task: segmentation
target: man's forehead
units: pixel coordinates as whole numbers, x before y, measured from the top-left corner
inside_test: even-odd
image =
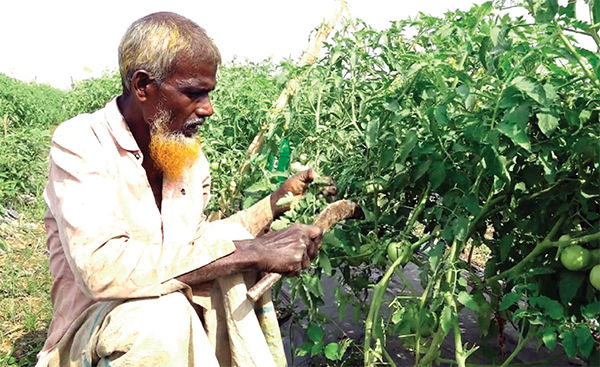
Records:
[[[210,85],[216,83],[216,78],[217,66],[215,65],[203,63],[195,63],[185,62],[183,63],[178,63],[176,71],[173,75],[174,82],[181,87],[206,87],[208,83]]]

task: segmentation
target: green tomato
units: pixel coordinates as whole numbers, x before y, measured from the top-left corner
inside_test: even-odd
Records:
[[[217,162],[212,162],[210,165],[211,170],[218,170],[219,168],[219,163]]]
[[[595,265],[592,269],[589,275],[589,280],[592,285],[596,290],[600,290],[600,265]]]
[[[387,250],[388,257],[390,261],[395,262],[398,258],[400,255],[402,251],[402,246],[400,242],[393,242],[388,245]]]
[[[306,164],[308,160],[308,158],[306,154],[301,154],[299,158],[300,163],[302,164]]]
[[[303,165],[299,162],[293,162],[290,166],[290,172],[295,173],[301,172],[303,169]]]
[[[564,248],[562,252],[560,258],[563,265],[568,269],[574,271],[578,271],[582,269],[589,263],[591,255],[589,251],[578,245],[575,245]]]

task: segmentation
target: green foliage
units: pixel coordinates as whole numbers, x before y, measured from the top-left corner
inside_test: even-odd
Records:
[[[575,242],[590,249],[599,247],[600,89],[600,55],[578,47],[568,32],[586,33],[600,46],[595,26],[574,18],[572,5],[560,6],[554,1],[537,0],[526,3],[536,22],[497,13],[489,2],[465,12],[447,13],[443,19],[422,15],[415,19],[394,22],[390,28],[379,33],[360,21],[337,33],[329,45],[327,55],[316,64],[287,72],[300,77],[300,89],[288,108],[268,119],[267,143],[246,177],[261,177],[265,191],[276,182],[269,175],[274,157],[280,157],[282,142],[289,141],[292,162],[305,153],[309,158],[309,165],[335,178],[341,195],[359,202],[366,213],[366,221],[346,224],[325,237],[322,252],[329,272],[340,276],[350,292],[336,291],[340,306],[351,302],[366,314],[368,280],[411,259],[419,266],[424,293],[420,294],[415,313],[420,320],[431,312],[445,316],[432,337],[387,326],[390,320],[375,313],[390,277],[380,280],[367,319],[365,365],[371,365],[385,358],[385,339],[394,334],[416,353],[419,366],[433,363],[440,355],[431,339],[441,340],[458,328],[457,313],[466,306],[476,313],[482,336],[491,338],[508,320],[519,326],[523,343],[538,336],[552,345],[552,334],[571,354],[587,359],[591,354],[589,330],[597,328],[598,315],[584,317],[579,309],[597,301],[597,295],[583,276],[573,276],[556,261],[557,238],[570,232]],[[317,313],[322,301],[317,282],[323,272],[320,261],[311,272],[292,281],[292,288],[307,306],[306,316],[311,322],[322,323]],[[469,244],[488,247],[492,252],[482,277],[458,257]],[[407,243],[416,254],[402,254],[391,268],[385,254],[389,242]],[[463,366],[473,350],[463,350],[457,333],[456,363]],[[240,180],[237,187],[239,193],[256,181]],[[410,27],[416,34],[411,40],[404,37]],[[468,288],[465,278],[476,286]]]
[[[244,189],[265,178],[262,170],[250,175],[239,175],[239,171],[246,159],[246,152],[253,139],[267,120],[271,108],[280,93],[280,81],[281,69],[268,60],[260,63],[240,62],[235,61],[220,67],[218,74],[218,83],[211,96],[214,112],[200,132],[204,141],[203,149],[210,162],[218,162],[219,166],[212,169],[212,197],[208,211],[216,211],[220,209],[217,199],[233,203],[225,214],[247,207],[278,187],[275,183],[282,181],[283,177],[273,179],[273,183],[265,181],[257,186],[246,197],[242,196]],[[249,157],[252,165],[266,166],[269,156],[267,152]],[[232,192],[231,181],[243,189]]]
[[[7,134],[0,134],[0,208],[5,207],[15,209],[19,212],[26,212],[38,219],[42,219],[45,207],[41,194],[46,183],[47,177],[47,160],[50,137],[50,130],[34,127],[32,128],[14,128]]]
[[[63,102],[67,93],[47,85],[31,83],[26,83],[7,76],[0,73],[0,120],[5,120],[4,126],[0,126],[0,130],[7,130],[10,128],[29,127],[47,128],[64,120],[65,116],[63,108]]]
[[[65,106],[65,110],[69,118],[83,113],[91,113],[99,109],[104,107],[106,103],[121,93],[121,81],[119,72],[108,71],[98,78],[91,78],[77,83],[71,91],[67,95]]]

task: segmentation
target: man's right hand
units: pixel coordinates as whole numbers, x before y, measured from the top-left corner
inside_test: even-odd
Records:
[[[280,274],[290,276],[296,276],[304,269],[310,266],[310,261],[316,256],[321,245],[323,233],[317,226],[300,225],[295,224],[284,230],[271,233],[254,239],[233,241],[236,247],[235,251],[202,267],[176,277],[180,281],[189,285],[199,284],[220,277],[254,270]]]
[[[294,224],[284,230],[270,233],[252,240],[234,241],[235,244],[239,251],[246,253],[256,261],[257,270],[268,272],[280,273],[284,275],[294,276],[299,274],[300,271],[310,266],[311,260],[316,256],[321,245],[323,233],[318,227],[298,224]]]

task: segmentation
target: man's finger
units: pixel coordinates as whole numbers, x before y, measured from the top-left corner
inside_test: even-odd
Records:
[[[311,259],[309,255],[306,253],[303,254],[302,263],[302,269],[305,269],[309,267],[311,263]]]
[[[333,186],[325,186],[321,188],[321,193],[322,193],[327,196],[334,196],[336,195],[338,191],[336,186],[332,185]]]
[[[310,257],[312,259],[316,256],[321,246],[323,235],[323,233],[321,229],[315,226],[311,226],[310,229],[309,235],[310,241],[310,245],[307,250]]]
[[[316,178],[320,177],[318,173],[312,169],[308,169],[308,170],[300,172],[295,175],[296,178],[305,183],[312,183]]]

